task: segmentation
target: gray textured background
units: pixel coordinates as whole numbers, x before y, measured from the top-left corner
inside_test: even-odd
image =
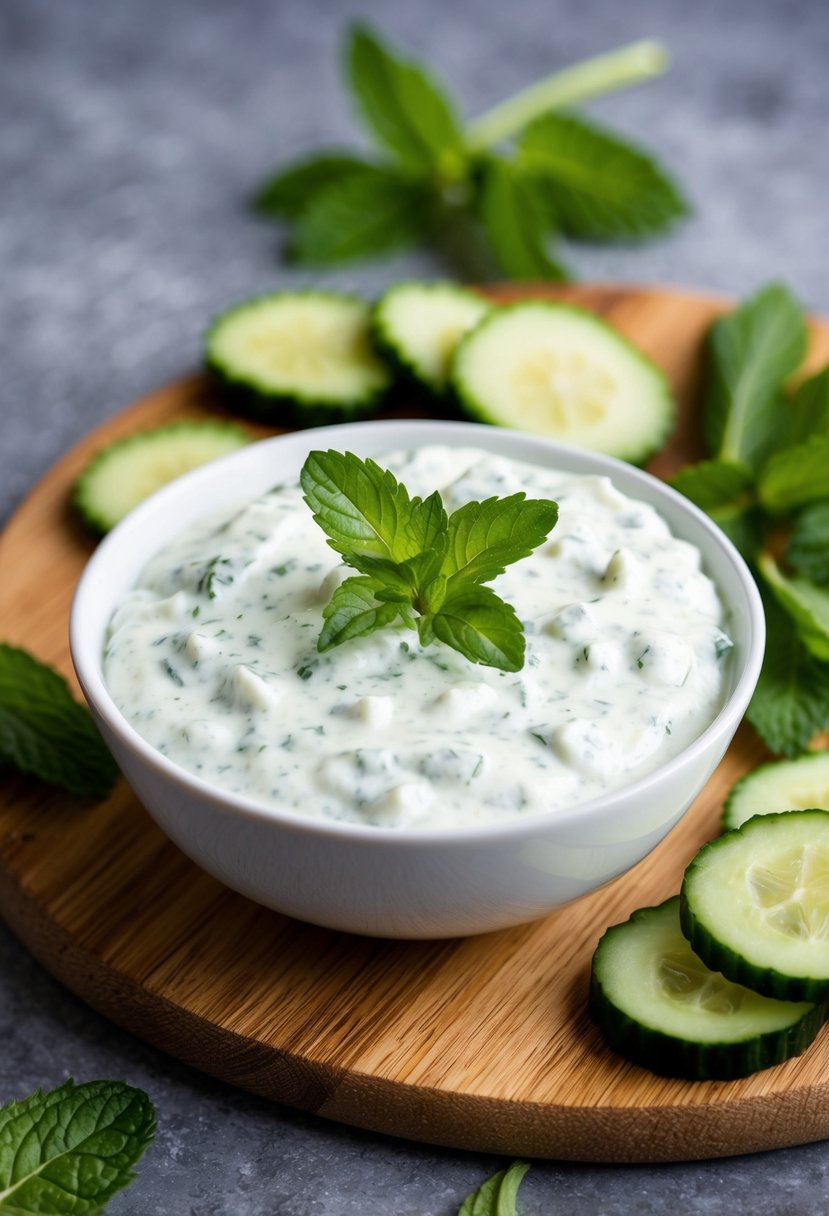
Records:
[[[670,239],[636,248],[581,248],[570,257],[583,277],[655,281],[744,293],[770,277],[784,277],[810,307],[829,313],[829,144],[829,8],[824,0],[628,0],[513,0],[499,5],[468,0],[369,0],[358,8],[344,0],[177,0],[1,0],[0,5],[0,378],[1,389],[0,520],[65,448],[118,407],[196,364],[205,322],[232,301],[264,289],[307,282],[310,277],[279,265],[279,233],[246,210],[246,198],[271,165],[321,144],[352,140],[357,133],[337,76],[338,39],[347,17],[363,14],[453,82],[468,116],[557,67],[645,35],[661,35],[673,50],[674,68],[664,80],[591,106],[591,110],[656,148],[684,181],[696,207],[694,218]],[[4,1100],[65,1079],[120,1076],[147,1089],[157,1106],[160,1131],[134,1186],[110,1205],[112,1213],[175,1216],[453,1216],[462,1197],[501,1162],[358,1133],[269,1105],[190,1071],[108,1025],[60,988],[0,928],[0,1095]],[[598,1167],[537,1163],[521,1190],[525,1216],[678,1212],[717,1215],[742,1211],[784,1216],[824,1211],[829,1201],[829,1144],[728,1161],[655,1167]],[[396,277],[437,272],[426,254],[315,276],[314,281],[375,291]]]

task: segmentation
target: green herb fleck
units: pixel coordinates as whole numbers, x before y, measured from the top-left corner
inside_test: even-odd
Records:
[[[719,631],[715,634],[714,641],[715,658],[719,659],[723,657],[733,649],[734,644],[731,638],[721,631]]]
[[[179,673],[166,658],[162,662],[162,666],[166,673],[173,683],[180,687],[183,687],[183,679]]]
[[[218,587],[233,584],[234,578],[228,570],[223,568],[233,565],[231,559],[216,556],[208,561],[197,583],[198,593],[207,594],[208,598],[214,599],[218,596]]]

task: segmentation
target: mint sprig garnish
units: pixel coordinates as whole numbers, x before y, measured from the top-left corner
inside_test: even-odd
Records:
[[[101,798],[108,793],[118,774],[116,765],[100,736],[88,709],[73,698],[65,680],[50,668],[22,650],[0,642],[0,766],[7,764],[78,794]]]
[[[47,1094],[37,1091],[21,1101],[13,1101],[0,1108],[0,1212],[15,1216],[70,1212],[75,1216],[98,1216],[109,1199],[135,1178],[132,1168],[152,1141],[156,1128],[153,1108],[146,1094],[119,1081],[95,1081],[77,1085],[71,1080]]]
[[[266,180],[255,201],[258,210],[291,226],[286,253],[296,261],[317,265],[375,256],[415,244],[436,244],[468,274],[483,280],[498,272],[510,278],[560,280],[570,277],[554,246],[559,235],[590,241],[641,239],[660,233],[687,212],[687,205],[670,177],[651,156],[628,141],[564,110],[597,96],[652,78],[666,69],[667,55],[658,42],[642,41],[573,66],[529,87],[475,120],[464,124],[449,90],[426,67],[394,51],[365,23],[357,23],[347,31],[344,56],[346,83],[358,117],[377,146],[376,158],[335,149],[295,162]]]
[[[807,347],[807,322],[801,305],[784,285],[772,283],[715,322],[708,336],[709,378],[704,406],[704,430],[711,457],[679,472],[672,485],[693,500],[723,528],[752,567],[764,597],[768,637],[763,670],[747,715],[772,751],[793,756],[807,748],[817,734],[829,729],[829,418],[829,367],[803,382],[794,393],[787,392],[787,382],[797,372]]]
[[[405,486],[373,460],[331,450],[310,452],[299,476],[305,499],[329,543],[360,576],[345,579],[323,611],[324,625],[317,645],[320,652],[393,624],[417,630],[422,646],[437,640],[455,649],[471,662],[510,671],[520,670],[525,660],[524,629],[513,608],[485,584],[504,572],[507,566],[529,556],[546,538],[556,523],[559,509],[553,501],[527,499],[523,493],[467,503],[449,516],[437,491],[425,498],[411,497]]]

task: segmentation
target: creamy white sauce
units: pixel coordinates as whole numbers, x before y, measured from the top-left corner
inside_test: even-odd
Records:
[[[638,779],[684,749],[713,719],[722,703],[729,641],[723,631],[722,606],[695,547],[675,537],[654,508],[621,494],[607,478],[558,472],[467,449],[434,446],[382,458],[414,495],[440,488],[449,512],[468,501],[523,491],[559,502],[559,521],[546,543],[491,584],[515,608],[526,629],[527,653],[524,669],[515,674],[475,665],[439,641],[421,649],[415,632],[394,626],[319,654],[316,648],[324,607],[337,583],[354,572],[339,564],[294,483],[279,486],[228,521],[191,529],[157,554],[112,617],[105,653],[105,680],[120,710],[146,740],[181,766],[221,788],[303,815],[382,825],[432,827],[477,824],[572,806]]]

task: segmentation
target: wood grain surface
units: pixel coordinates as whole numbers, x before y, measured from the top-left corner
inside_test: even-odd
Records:
[[[734,780],[762,757],[761,745],[744,727],[705,791],[666,841],[627,875],[538,923],[476,938],[420,943],[365,939],[311,927],[256,906],[204,874],[167,841],[121,780],[109,800],[97,805],[6,774],[0,787],[0,914],[49,971],[94,1007],[154,1046],[238,1086],[331,1119],[422,1141],[498,1153],[592,1161],[663,1161],[749,1152],[829,1137],[829,1036],[826,1029],[805,1056],[739,1082],[688,1083],[656,1077],[612,1055],[586,1017],[589,959],[604,928],[677,891],[683,869],[701,843],[716,833],[724,794]],[[110,419],[56,465],[19,509],[3,535],[0,553],[0,633],[72,677],[66,622],[74,586],[92,546],[68,508],[68,488],[93,451],[114,438],[169,419],[215,414],[220,408],[207,380],[196,374],[164,388]],[[682,419],[672,442],[650,467],[663,476],[698,455],[697,412],[703,334],[725,301],[685,292],[611,286],[528,289],[521,294],[559,295],[599,311],[664,367],[679,396]],[[829,360],[829,326],[814,324],[810,367]],[[501,289],[497,296],[510,299],[518,289]]]

